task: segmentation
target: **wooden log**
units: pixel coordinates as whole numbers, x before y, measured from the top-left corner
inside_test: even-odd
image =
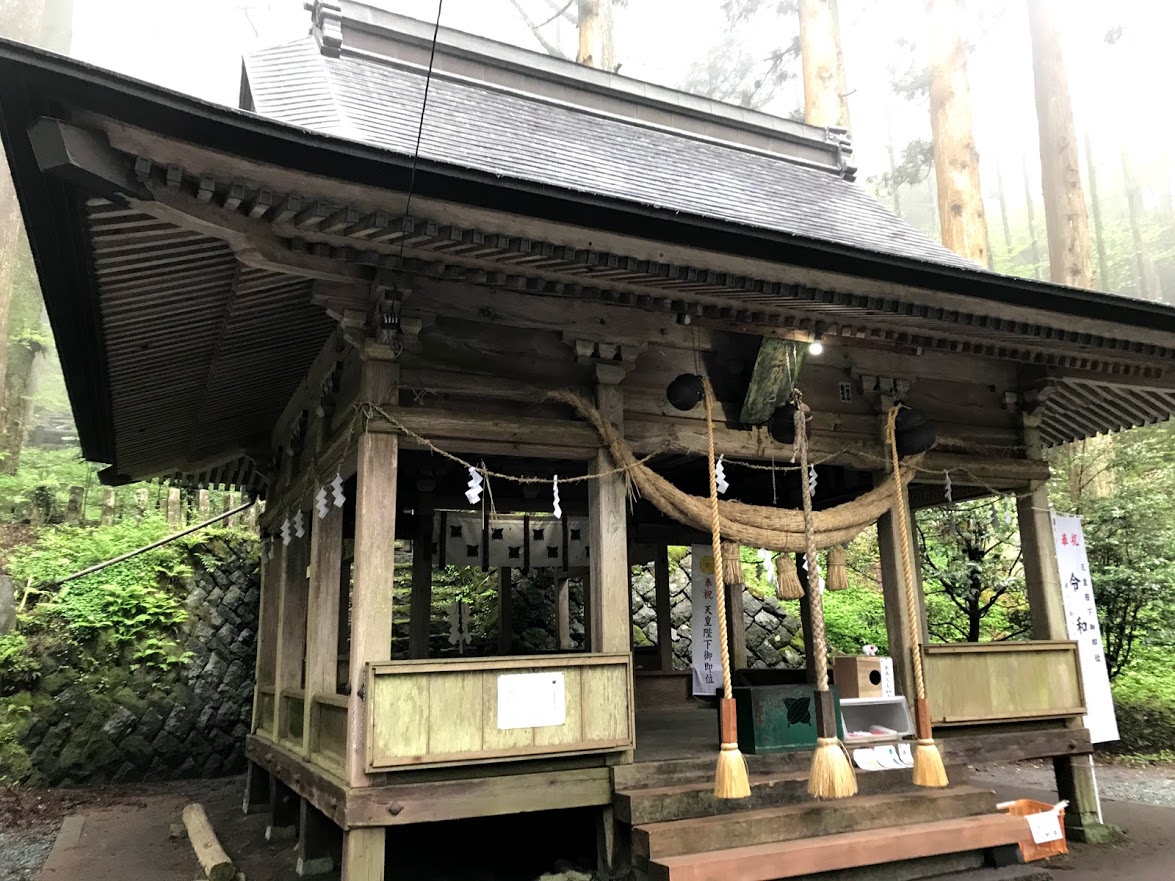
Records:
[[[236,875],[236,870],[232,862],[220,844],[208,819],[204,807],[198,803],[191,803],[182,810],[183,821],[197,858],[207,878],[211,881],[232,881]]]

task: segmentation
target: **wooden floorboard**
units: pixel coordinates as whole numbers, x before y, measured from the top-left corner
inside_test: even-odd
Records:
[[[767,881],[960,852],[985,849],[1018,842],[1029,835],[1027,819],[1004,814],[992,815],[826,836],[798,841],[749,846],[706,853],[664,858],[649,863],[648,876],[651,881]]]

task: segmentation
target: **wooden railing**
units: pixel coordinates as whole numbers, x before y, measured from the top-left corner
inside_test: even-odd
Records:
[[[300,689],[286,689],[281,693],[282,704],[279,719],[279,739],[288,741],[300,750],[303,742],[304,720],[304,692]]]
[[[1085,714],[1085,702],[1076,642],[1029,641],[1025,642],[972,643],[924,646],[926,688],[934,725],[998,723],[1037,719],[1079,716]]]
[[[259,686],[256,691],[257,711],[256,715],[258,730],[273,737],[274,704],[275,700],[273,685],[268,686]]]
[[[479,658],[369,664],[366,689],[368,770],[374,771],[512,760],[537,757],[630,750],[634,743],[631,655],[596,655],[508,658]]]
[[[312,699],[310,750],[311,760],[318,764],[336,770],[345,766],[346,757],[348,698],[344,695],[316,694]]]

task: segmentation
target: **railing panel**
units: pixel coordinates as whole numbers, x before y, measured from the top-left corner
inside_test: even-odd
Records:
[[[926,688],[934,725],[967,724],[1081,716],[1086,711],[1076,642],[1031,642],[969,643],[924,646]]]
[[[627,654],[508,658],[485,658],[395,662],[369,665],[367,681],[368,764],[371,771],[471,763],[631,749],[634,743],[631,657]]]
[[[255,698],[258,704],[257,713],[257,727],[260,732],[263,732],[273,737],[274,706],[275,698],[272,687],[261,686],[257,691]]]
[[[312,760],[319,764],[334,768],[340,768],[345,764],[347,736],[347,700],[344,696],[330,695],[315,695],[312,700],[311,721],[312,729],[310,747]]]

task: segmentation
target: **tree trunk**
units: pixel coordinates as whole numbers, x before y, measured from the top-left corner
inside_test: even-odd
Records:
[[[1028,170],[1027,158],[1023,158],[1023,171],[1027,216],[1031,245],[1031,254],[1035,279],[1041,279],[1041,255],[1035,217],[1035,200]]]
[[[1093,221],[1096,246],[1098,258],[1098,287],[1104,291],[1112,291],[1113,287],[1109,274],[1104,235],[1100,200],[1098,192],[1096,174],[1091,139],[1087,131],[1085,138],[1085,146],[1087,173],[1090,190],[1090,204]]]
[[[1147,256],[1142,231],[1142,194],[1133,168],[1133,164],[1124,146],[1120,150],[1125,184],[1129,222],[1133,241],[1136,279],[1136,292],[1139,297],[1148,300],[1156,301],[1162,298],[1156,269]]]
[[[578,0],[578,15],[579,45],[577,59],[578,63],[610,72],[615,70],[613,31],[613,0]]]
[[[1006,198],[1004,181],[1002,175],[1002,167],[997,164],[997,193],[1001,217],[1001,221],[1004,238],[1005,247],[1010,258],[1013,250],[1013,243],[1011,231]]]
[[[941,236],[944,245],[965,257],[985,266],[989,263],[986,220],[979,177],[979,157],[974,143],[970,93],[962,31],[962,0],[927,0],[926,7],[931,26],[931,70],[930,103]]]
[[[1087,289],[1093,285],[1088,219],[1081,182],[1077,140],[1074,127],[1069,90],[1057,24],[1063,17],[1062,4],[1054,0],[1029,0],[1028,4],[1039,133],[1042,179],[1051,280],[1057,283]]]
[[[846,83],[840,37],[836,0],[801,0],[799,10],[800,39],[803,71],[805,122],[816,126],[849,128],[849,119]]]

